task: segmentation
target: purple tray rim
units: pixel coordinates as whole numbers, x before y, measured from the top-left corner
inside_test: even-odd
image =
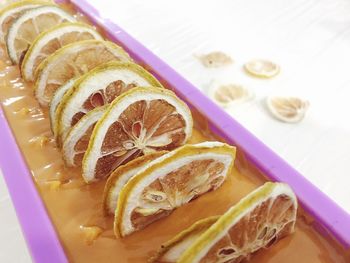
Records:
[[[226,139],[231,143],[235,143],[243,150],[247,157],[252,162],[273,181],[278,181],[287,183],[292,187],[303,206],[319,223],[347,248],[350,248],[350,215],[319,190],[299,173],[220,108],[174,70],[127,33],[121,28],[108,19],[104,19],[94,7],[85,0],[70,0],[78,9],[90,18],[93,23],[104,28],[109,37],[126,47],[131,56],[149,66],[158,77],[175,87],[175,92],[195,108],[205,113],[213,128],[220,133],[219,135]],[[49,262],[53,263],[68,262],[63,248],[41,198],[33,181],[32,176],[17,144],[3,111],[0,106],[0,165],[25,238],[34,262],[41,263]],[[59,0],[55,2],[68,2]]]

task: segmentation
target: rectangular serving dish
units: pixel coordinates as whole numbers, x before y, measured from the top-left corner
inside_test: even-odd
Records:
[[[189,106],[202,114],[207,120],[211,131],[231,144],[236,145],[245,158],[272,181],[286,182],[293,188],[298,197],[299,201],[307,212],[316,219],[318,228],[325,235],[331,235],[347,248],[350,248],[350,232],[345,230],[350,230],[350,215],[348,214],[294,169],[215,104],[191,84],[155,55],[118,26],[108,19],[102,18],[98,11],[85,0],[71,0],[70,2],[96,25],[104,30],[108,38],[122,46],[136,62],[146,67],[161,81],[168,84]],[[13,135],[3,111],[0,106],[0,166],[2,170],[26,240],[33,259],[36,263],[57,262],[68,262],[66,255],[33,180],[30,172]]]

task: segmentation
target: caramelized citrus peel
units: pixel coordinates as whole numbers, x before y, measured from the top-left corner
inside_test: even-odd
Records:
[[[251,193],[230,209],[222,216],[206,231],[197,239],[187,249],[176,262],[181,263],[199,262],[203,259],[210,259],[214,262],[220,261],[221,262],[239,262],[243,259],[248,258],[254,252],[262,248],[270,246],[274,242],[287,235],[294,232],[294,228],[296,219],[297,206],[298,206],[296,197],[290,187],[282,183],[267,183]],[[248,218],[259,218],[259,222],[252,220]],[[259,213],[266,216],[259,217]],[[248,229],[249,222],[251,224]],[[245,222],[246,218],[248,222]]]
[[[159,251],[148,261],[153,263],[162,262],[176,262],[178,258],[188,247],[190,245],[204,232],[220,218],[220,216],[213,216],[199,220],[193,224],[189,227],[178,234],[173,238],[162,245]]]
[[[119,167],[114,171],[108,179],[105,186],[104,190],[103,199],[103,210],[106,215],[110,214],[114,215],[117,205],[118,197],[120,192],[122,188],[129,180],[131,178],[138,172],[147,164],[151,161],[165,154],[167,151],[159,151],[142,156],[135,159],[131,161],[126,164]]]
[[[39,34],[30,46],[28,50],[25,55],[21,64],[21,71],[23,78],[27,81],[34,81],[34,74],[38,65],[47,57],[63,46],[74,42],[86,40],[90,39],[103,40],[99,33],[97,33],[95,29],[85,24],[78,22],[65,22],[67,23],[62,23],[50,29]]]
[[[93,131],[88,148],[84,156],[82,168],[84,180],[88,183],[95,181],[107,176],[127,159],[133,159],[140,155],[162,150],[171,150],[185,143],[190,137],[192,133],[193,122],[191,113],[187,105],[175,95],[172,91],[160,88],[152,87],[138,87],[130,90],[117,97],[111,104],[106,112],[101,119],[96,125]],[[99,167],[99,160],[103,163]],[[113,158],[112,162],[107,158]],[[106,158],[109,163],[104,162]]]
[[[72,124],[72,120],[80,113],[85,114],[95,106],[92,101],[95,97],[98,98],[98,106],[104,104],[108,104],[115,98],[135,86],[146,86],[163,87],[156,78],[140,66],[134,63],[113,61],[101,65],[90,71],[77,80],[74,84],[74,88],[69,91],[63,98],[57,110],[57,122],[55,125],[58,131],[56,138],[60,146],[60,141],[64,140],[68,131]],[[89,102],[88,106],[85,105]]]
[[[61,48],[49,56],[43,61],[39,65],[34,75],[35,80],[34,85],[35,95],[41,106],[47,106],[49,103],[55,90],[72,78],[81,76],[88,72],[92,69],[104,63],[115,60],[124,61],[132,61],[128,54],[119,46],[109,41],[93,40],[84,40],[69,44]]]
[[[119,195],[115,217],[114,230],[116,235],[122,237],[141,229],[153,221],[165,216],[178,207],[211,190],[214,190],[221,186],[233,167],[236,152],[235,148],[226,144],[217,142],[206,142],[194,145],[185,145],[162,156],[151,162],[129,180],[127,184],[123,187]],[[152,216],[148,222],[147,215],[143,216],[137,209],[152,209]],[[140,219],[142,223],[138,225],[136,220]],[[137,219],[133,219],[134,215]]]

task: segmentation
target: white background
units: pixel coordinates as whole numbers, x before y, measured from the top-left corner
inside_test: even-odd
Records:
[[[350,102],[350,0],[263,0],[189,1],[182,0],[172,1],[150,0],[146,1],[136,0],[90,0],[101,12],[104,16],[112,19],[144,44],[204,92],[208,93],[208,84],[214,79],[225,82],[240,83],[256,93],[256,97],[254,101],[226,110],[234,117],[346,210],[350,213],[350,196],[349,192],[350,178],[349,168],[350,162]],[[12,206],[2,179],[0,179],[0,262],[30,262],[29,258]],[[275,120],[267,112],[264,104],[266,96],[275,94],[296,95],[310,101],[310,108],[305,119],[300,124],[286,124]],[[255,79],[246,75],[242,69],[242,64],[253,58],[264,58],[272,60],[280,65],[282,70],[279,76],[270,80]],[[203,67],[193,55],[217,50],[223,51],[232,56],[235,61],[234,65],[223,69],[208,69]]]

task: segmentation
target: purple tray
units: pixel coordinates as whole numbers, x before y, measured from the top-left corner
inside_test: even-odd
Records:
[[[294,190],[301,204],[317,221],[325,233],[330,233],[347,248],[350,248],[350,215],[319,190],[299,173],[254,136],[204,95],[196,88],[155,55],[118,26],[109,20],[101,17],[98,11],[85,0],[71,0],[78,10],[85,14],[95,24],[104,29],[109,38],[124,47],[135,60],[149,69],[160,79],[171,85],[174,91],[192,107],[205,115],[213,132],[225,139],[230,143],[238,146],[245,154],[246,158],[273,181],[287,182]],[[3,111],[0,106],[0,165],[28,246],[34,262],[41,263],[56,263],[68,262],[64,251],[56,232],[34,183],[30,172],[4,115]]]

